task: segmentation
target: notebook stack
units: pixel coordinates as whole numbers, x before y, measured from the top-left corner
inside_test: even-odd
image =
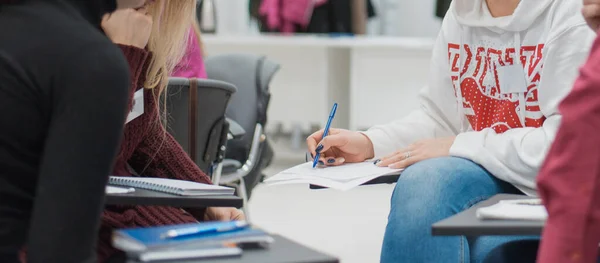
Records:
[[[113,235],[113,246],[127,253],[128,258],[140,262],[158,262],[162,261],[177,262],[177,260],[241,256],[243,247],[248,246],[266,248],[275,240],[268,233],[252,227],[244,221],[233,221],[231,222],[216,222],[176,225],[146,228],[126,229],[115,231]]]

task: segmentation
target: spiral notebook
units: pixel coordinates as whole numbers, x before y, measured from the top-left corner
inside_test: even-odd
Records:
[[[162,192],[184,196],[218,195],[233,195],[235,190],[234,188],[215,185],[198,183],[189,181],[170,179],[146,177],[128,177],[110,176],[108,184],[111,185],[137,188]]]

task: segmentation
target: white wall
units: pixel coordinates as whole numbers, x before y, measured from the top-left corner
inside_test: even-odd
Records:
[[[369,24],[369,34],[379,34],[391,36],[412,37],[435,37],[441,25],[441,20],[434,16],[435,12],[435,0],[372,0],[377,12],[379,16],[373,19]]]
[[[249,0],[214,0],[217,12],[217,34],[224,35],[237,35],[250,33],[249,19],[250,19],[248,10]]]

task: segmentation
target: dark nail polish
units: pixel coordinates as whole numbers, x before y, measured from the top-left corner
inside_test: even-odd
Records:
[[[317,162],[320,164],[318,165],[324,165],[326,164],[322,161]]]
[[[318,145],[318,147],[316,149],[316,153],[320,153],[323,148],[323,145]]]
[[[331,164],[335,163],[335,159],[328,159],[327,162]]]
[[[379,159],[378,159],[374,161],[374,165],[376,165],[382,161]]]

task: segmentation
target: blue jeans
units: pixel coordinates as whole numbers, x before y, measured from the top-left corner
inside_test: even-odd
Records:
[[[495,248],[510,241],[523,239],[532,237],[500,236],[470,237],[440,237],[431,235],[431,225],[441,220],[449,217],[469,208],[479,202],[501,193],[522,194],[517,188],[496,178],[482,167],[469,160],[455,157],[444,157],[421,161],[407,168],[401,175],[398,180],[391,199],[391,208],[382,248],[381,259],[382,263],[400,262],[405,263],[477,263],[482,262],[488,253]]]

